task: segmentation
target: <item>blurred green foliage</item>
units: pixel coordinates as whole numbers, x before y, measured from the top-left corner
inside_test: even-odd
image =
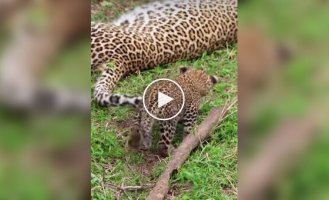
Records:
[[[257,108],[259,111],[257,116],[252,125],[253,129],[252,133],[258,135],[255,139],[268,134],[281,122],[290,118],[298,118],[302,116],[309,116],[319,110],[323,111],[315,115],[323,117],[328,121],[328,103],[328,89],[329,77],[327,68],[328,64],[328,42],[329,26],[327,26],[329,20],[328,1],[316,1],[278,0],[262,1],[252,0],[240,4],[239,13],[239,17],[240,25],[257,25],[264,28],[270,37],[274,37],[288,44],[293,44],[294,57],[284,66],[280,66],[281,72],[275,87],[267,89],[266,94],[271,94],[272,99],[264,99],[265,102]],[[329,150],[329,131],[327,123],[323,123],[316,132],[314,132],[315,141],[307,151],[301,155],[299,162],[294,164],[294,168],[288,171],[292,172],[282,179],[273,190],[272,196],[276,199],[328,199],[329,175],[328,171],[329,165],[329,161],[327,158]]]

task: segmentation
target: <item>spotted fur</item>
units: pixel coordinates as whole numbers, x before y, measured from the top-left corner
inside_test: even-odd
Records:
[[[137,105],[140,101],[142,97],[132,97],[112,94],[112,91],[120,79],[132,73],[136,73],[142,70],[153,68],[156,66],[181,60],[192,59],[198,57],[205,52],[211,52],[226,46],[226,45],[237,41],[237,0],[168,0],[166,1],[152,3],[138,8],[109,24],[99,23],[92,23],[91,28],[91,50],[92,58],[91,63],[92,69],[96,69],[102,66],[103,70],[97,81],[94,92],[94,97],[97,103],[103,106],[130,104]],[[108,63],[113,63],[115,67],[113,68],[106,67]]]
[[[217,77],[208,75],[205,71],[191,68],[181,68],[181,75],[175,80],[182,88],[185,95],[185,103],[182,110],[178,116],[170,120],[160,121],[160,132],[161,136],[158,145],[160,155],[165,156],[173,149],[171,144],[175,134],[177,123],[182,120],[184,127],[184,136],[188,135],[192,130],[195,124],[201,101],[203,96],[207,95],[208,93],[218,81]],[[182,103],[182,95],[179,89],[173,83],[163,82],[159,82],[148,90],[145,96],[145,104],[149,111],[150,112],[159,118],[169,118],[175,115],[180,110]],[[137,144],[139,149],[150,149],[152,142],[152,129],[153,125],[156,120],[147,113],[144,108],[141,108],[138,116],[139,118],[139,127],[136,132],[132,133],[134,135],[128,143],[134,147],[135,149]],[[158,108],[157,94],[160,91],[174,98],[174,100],[163,106]],[[139,144],[134,140],[139,139]]]

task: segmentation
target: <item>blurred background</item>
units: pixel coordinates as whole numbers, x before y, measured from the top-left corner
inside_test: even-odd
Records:
[[[89,37],[90,23],[90,2],[85,0],[1,0],[0,5],[0,194],[0,199],[90,199],[90,171],[89,144],[90,120],[89,115],[90,93],[90,41]],[[329,199],[329,173],[329,131],[328,102],[329,70],[328,65],[329,1],[270,0],[266,1],[249,0],[239,2],[239,38],[238,51],[239,75],[239,199]]]
[[[329,199],[329,162],[328,158],[329,148],[329,111],[329,96],[328,92],[329,80],[328,55],[329,11],[329,1],[302,1],[290,0],[286,1],[276,0],[262,1],[250,0],[239,2],[239,30],[238,53],[239,77],[238,85],[239,101],[239,199]]]
[[[86,0],[56,0],[0,0],[0,7],[0,189],[0,199],[90,199],[90,171],[89,151],[90,103],[90,2]]]

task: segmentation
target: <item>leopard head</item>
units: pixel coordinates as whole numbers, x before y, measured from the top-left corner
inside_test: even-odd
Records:
[[[195,69],[191,67],[183,67],[181,68],[180,69],[180,73],[184,75],[185,79],[189,80],[190,84],[192,84],[193,88],[203,96],[205,96],[213,87],[217,82],[218,84],[218,79],[216,76],[207,74],[207,72],[201,69]]]

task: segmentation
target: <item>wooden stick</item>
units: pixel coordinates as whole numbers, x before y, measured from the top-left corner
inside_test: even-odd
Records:
[[[172,174],[179,169],[189,156],[192,150],[197,147],[200,143],[210,136],[210,135],[220,122],[224,120],[228,110],[237,102],[235,101],[230,105],[225,104],[224,108],[215,108],[211,111],[207,117],[198,128],[196,134],[191,134],[187,135],[181,144],[175,151],[171,159],[167,165],[165,170],[152,190],[146,200],[163,200],[165,196],[169,190],[169,180]]]

